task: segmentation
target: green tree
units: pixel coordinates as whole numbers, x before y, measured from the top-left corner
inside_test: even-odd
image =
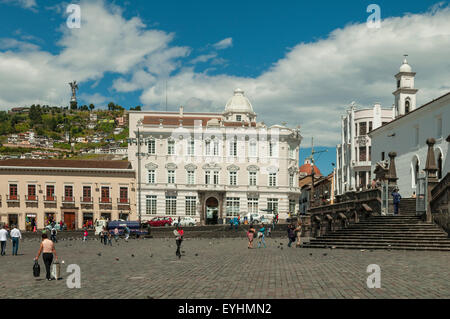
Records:
[[[95,108],[94,104],[91,103],[89,106],[90,111],[93,111],[94,107]]]

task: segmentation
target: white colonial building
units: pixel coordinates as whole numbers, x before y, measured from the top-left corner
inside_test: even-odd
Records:
[[[434,146],[435,158],[438,170],[437,174],[439,180],[444,177],[450,170],[449,150],[450,130],[450,91],[448,93],[421,106],[403,114],[402,113],[393,121],[371,132],[372,146],[373,153],[372,158],[372,171],[374,171],[377,163],[387,159],[388,153],[393,151],[397,153],[395,160],[398,180],[397,183],[400,193],[404,197],[410,197],[416,190],[418,177],[424,175],[423,169],[425,168],[428,147],[425,141],[429,138],[433,138],[437,141]]]
[[[341,119],[341,143],[337,145],[336,152],[335,187],[335,194],[340,195],[348,191],[355,190],[366,187],[371,181],[371,159],[372,147],[371,140],[368,133],[390,121],[394,118],[395,108],[383,109],[379,103],[375,103],[372,108],[361,109],[357,109],[354,102],[352,103],[346,113]]]
[[[142,220],[147,220],[157,216],[191,216],[201,223],[220,223],[229,218],[269,208],[277,211],[281,218],[286,218],[289,212],[297,212],[300,192],[298,181],[299,148],[302,138],[298,130],[279,125],[267,127],[264,123],[256,121],[256,115],[250,102],[245,96],[242,90],[236,89],[222,113],[187,113],[180,107],[180,112],[167,112],[133,111],[129,113],[130,137],[134,142],[129,144],[129,159],[137,169],[140,188],[137,195],[140,202]]]

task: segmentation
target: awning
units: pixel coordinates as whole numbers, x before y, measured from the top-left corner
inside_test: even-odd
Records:
[[[327,214],[326,217],[328,220],[332,220],[333,219],[331,215]]]
[[[366,212],[372,212],[372,208],[366,204],[362,204],[362,206]]]
[[[338,214],[339,218],[343,219],[347,219],[346,215],[342,213],[339,213],[339,216]]]

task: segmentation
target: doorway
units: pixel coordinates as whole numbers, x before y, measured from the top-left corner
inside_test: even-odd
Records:
[[[26,231],[33,231],[35,226],[37,226],[36,214],[26,214],[25,223],[26,221]]]
[[[19,228],[18,221],[18,214],[9,214],[8,217],[8,226],[11,230],[12,228],[13,224],[14,225],[18,228]]]
[[[207,225],[218,224],[219,204],[218,200],[213,197],[211,197],[206,200],[206,215],[205,222]]]
[[[75,230],[76,227],[75,222],[75,213],[73,212],[65,212],[64,215],[64,222],[67,228],[67,230]]]

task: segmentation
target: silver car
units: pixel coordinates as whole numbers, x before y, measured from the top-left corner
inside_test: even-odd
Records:
[[[180,226],[184,227],[187,226],[195,226],[196,224],[196,220],[191,217],[185,216],[180,218]],[[178,224],[178,218],[175,218],[172,222],[172,226],[177,226]]]

